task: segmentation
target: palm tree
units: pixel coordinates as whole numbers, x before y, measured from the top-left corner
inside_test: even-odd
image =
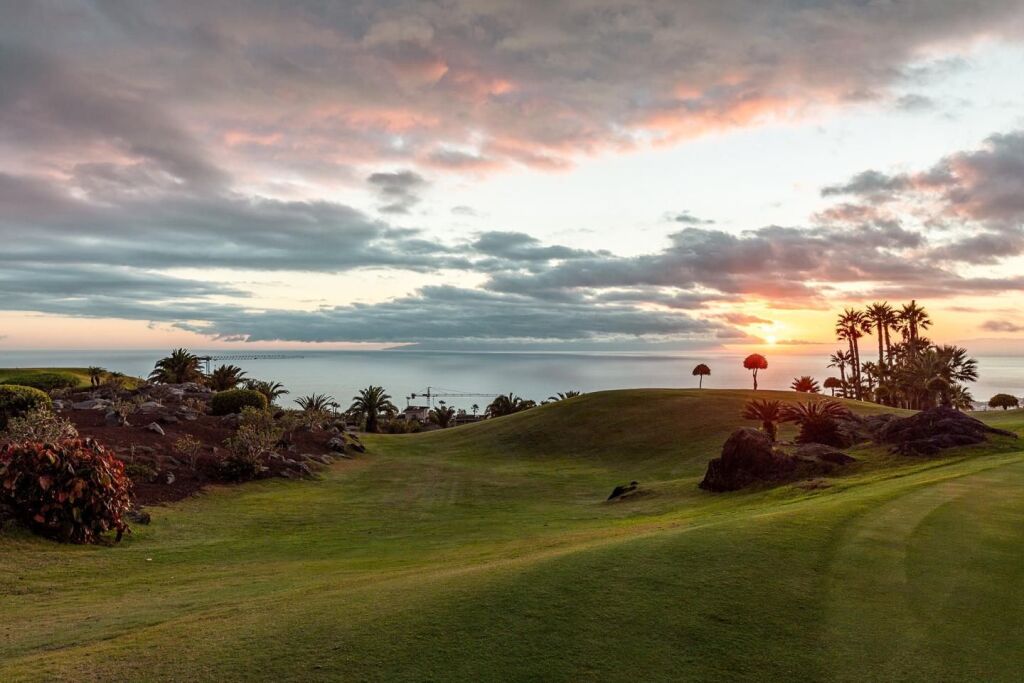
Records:
[[[94,388],[100,386],[103,378],[106,374],[107,370],[101,367],[95,366],[90,366],[87,370],[90,380],[90,385]]]
[[[392,414],[397,413],[397,409],[391,401],[391,396],[386,393],[383,387],[371,385],[365,389],[360,390],[358,394],[354,396],[349,411],[363,416],[366,421],[366,431],[373,433],[378,431],[379,417],[383,414]]]
[[[712,373],[708,365],[701,363],[694,367],[691,375],[699,376],[699,388],[702,388],[702,382],[703,376],[708,376]]]
[[[830,356],[830,361],[827,367],[834,367],[839,369],[843,389],[845,395],[845,388],[847,383],[846,379],[845,368],[849,365],[852,360],[852,356],[849,353],[842,350],[838,350]]]
[[[536,405],[534,401],[521,398],[510,392],[508,395],[499,395],[489,404],[485,410],[485,414],[490,417],[501,417],[532,408]]]
[[[325,394],[314,394],[305,396],[295,399],[295,403],[305,412],[325,412],[340,406],[333,397]]]
[[[582,392],[575,390],[570,390],[565,392],[559,392],[556,394],[551,396],[546,399],[550,402],[557,402],[563,400],[580,396]]]
[[[252,379],[247,379],[243,382],[246,389],[262,393],[267,399],[269,404],[274,404],[277,398],[290,393],[281,383],[277,382],[267,381]]]
[[[870,330],[870,324],[866,319],[863,311],[847,308],[838,318],[835,331],[837,338],[848,342],[851,360],[852,378],[856,398],[861,399],[860,361],[858,340],[862,337],[865,332]]]
[[[801,376],[794,379],[791,385],[792,389],[798,392],[807,393],[820,393],[820,388],[817,381],[810,376]]]
[[[883,372],[886,364],[887,337],[889,328],[895,319],[895,313],[892,307],[886,302],[875,302],[868,306],[865,312],[865,321],[874,327],[878,345],[878,366]]]
[[[474,417],[476,417],[480,409],[478,404],[474,403],[471,407],[472,413]]]
[[[428,415],[428,420],[436,424],[443,429],[448,427],[454,418],[456,413],[454,408],[443,405],[430,411]]]
[[[916,300],[912,300],[910,304],[906,304],[902,306],[898,314],[899,325],[905,341],[915,342],[919,339],[921,330],[929,328],[932,323],[925,309],[916,304]]]
[[[776,400],[755,400],[747,401],[741,413],[741,418],[749,420],[755,420],[761,422],[763,430],[773,442],[776,440],[777,432],[776,424],[780,421],[782,415],[780,402]]]
[[[172,384],[178,384],[190,382],[203,382],[203,375],[201,371],[199,358],[184,348],[178,348],[168,356],[159,360],[155,365],[153,372],[149,375],[149,379],[157,383]]]
[[[836,394],[836,389],[844,389],[845,383],[840,378],[832,377],[827,377],[823,383],[823,387],[831,390],[831,394],[834,398]]]
[[[236,388],[243,380],[246,374],[242,369],[234,365],[222,365],[217,368],[208,376],[207,381],[208,386],[215,391],[224,391]]]
[[[753,388],[756,392],[758,386],[757,378],[759,370],[767,369],[768,365],[766,358],[762,355],[758,354],[751,354],[744,359],[743,364],[744,368],[752,371],[753,381]]]
[[[974,409],[974,399],[968,388],[960,384],[956,384],[952,389],[950,393],[949,402],[952,407],[959,411],[969,411]]]

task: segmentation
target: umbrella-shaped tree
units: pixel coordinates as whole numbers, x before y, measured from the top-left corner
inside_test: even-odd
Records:
[[[699,388],[702,388],[702,382],[703,376],[708,376],[712,373],[708,365],[701,363],[694,367],[691,375],[699,377]]]
[[[830,390],[833,397],[836,395],[836,389],[842,390],[846,384],[839,378],[833,377],[827,377],[823,383],[823,387]]]
[[[767,369],[768,365],[766,358],[763,355],[754,353],[748,356],[744,359],[743,364],[744,368],[752,371],[753,381],[753,389],[756,391],[758,387],[758,383],[757,379],[759,370],[763,370]]]

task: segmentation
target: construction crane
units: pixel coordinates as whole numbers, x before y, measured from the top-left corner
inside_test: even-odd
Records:
[[[433,387],[428,386],[425,391],[412,393],[406,397],[408,408],[410,401],[419,397],[426,398],[429,407],[433,407],[433,400],[437,398],[459,398],[473,397],[494,398],[499,393],[483,393],[463,392],[455,390],[446,390],[434,391]]]
[[[260,360],[273,360],[299,358],[304,358],[300,355],[280,354],[228,354],[219,356],[199,356],[197,359],[204,363],[206,374],[210,374],[210,366],[211,362],[237,361]]]

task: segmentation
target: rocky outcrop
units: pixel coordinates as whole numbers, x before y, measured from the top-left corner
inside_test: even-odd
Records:
[[[933,455],[946,448],[976,444],[985,442],[991,434],[1017,438],[1014,433],[990,427],[981,421],[949,407],[940,406],[928,409],[908,417],[891,419],[876,431],[876,440],[891,447],[892,451],[899,454],[921,456]]]
[[[718,492],[737,490],[761,483],[777,483],[832,473],[838,468],[855,461],[852,457],[832,447],[819,444],[804,444],[791,454],[777,449],[765,433],[751,428],[742,428],[733,432],[723,446],[721,456],[709,462],[705,477],[699,486],[703,489]]]

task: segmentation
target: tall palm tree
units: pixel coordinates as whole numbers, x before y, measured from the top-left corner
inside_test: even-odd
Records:
[[[391,401],[391,396],[386,393],[383,387],[371,385],[361,390],[353,398],[349,411],[363,416],[366,421],[366,431],[374,433],[378,431],[379,419],[382,414],[392,414],[397,413],[397,409]]]
[[[246,374],[242,369],[234,365],[222,365],[211,372],[207,379],[207,383],[210,388],[216,391],[224,391],[236,388],[243,380]]]
[[[886,302],[874,302],[868,306],[865,312],[865,319],[867,323],[874,327],[875,333],[877,337],[878,353],[878,367],[884,370],[886,363],[886,357],[885,353],[887,348],[886,343],[887,331],[894,318],[894,309]]]
[[[841,350],[838,350],[830,356],[830,361],[827,367],[834,367],[839,369],[844,392],[847,383],[845,369],[852,361],[852,356],[847,352]]]
[[[202,382],[203,378],[199,358],[184,348],[178,348],[168,356],[157,361],[153,371],[149,376],[150,380],[158,383],[171,384],[179,384],[189,382]]]
[[[916,300],[912,300],[910,304],[906,304],[902,306],[898,314],[900,328],[906,341],[914,342],[919,339],[921,330],[927,329],[931,326],[932,322],[925,309],[916,304]]]
[[[852,381],[856,398],[861,399],[861,388],[859,344],[859,339],[863,337],[864,332],[870,330],[870,324],[866,319],[863,312],[855,309],[848,308],[838,317],[835,331],[838,339],[847,341],[851,357]]]
[[[744,407],[741,413],[741,418],[749,420],[755,420],[761,422],[763,431],[767,434],[771,441],[775,442],[777,434],[777,424],[782,417],[781,404],[778,400],[761,400],[755,399],[747,402]]]
[[[694,367],[691,375],[699,376],[699,388],[702,388],[702,382],[703,376],[708,376],[712,373],[708,365],[701,363]]]
[[[479,413],[480,408],[478,404],[474,403],[471,407],[471,410],[474,417]]]

